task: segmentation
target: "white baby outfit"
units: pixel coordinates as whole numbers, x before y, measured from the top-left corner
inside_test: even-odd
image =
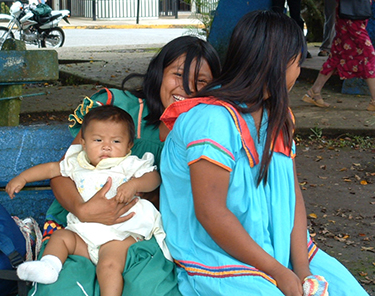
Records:
[[[108,199],[113,198],[116,194],[118,186],[134,177],[137,178],[156,169],[153,165],[154,161],[154,156],[150,153],[145,153],[141,159],[135,156],[131,155],[119,158],[109,158],[101,160],[96,167],[92,166],[89,162],[86,154],[82,149],[82,145],[72,145],[68,150],[64,159],[60,164],[60,168],[62,176],[70,177],[75,182],[76,186],[84,201],[88,201],[94,194],[104,186],[109,176],[112,178],[112,186],[106,195]],[[160,212],[154,207],[152,203],[144,199],[140,199],[125,215],[135,211],[135,215],[132,218],[125,222],[113,225],[106,225],[98,223],[86,222],[81,222],[76,216],[71,213],[67,215],[67,229],[76,233],[87,243],[90,256],[93,263],[97,264],[98,258],[99,247],[105,243],[112,240],[124,240],[131,235],[137,241],[145,239],[147,240],[154,236],[164,254],[167,259],[172,261],[172,258],[166,245],[164,240],[166,235],[163,229]]]

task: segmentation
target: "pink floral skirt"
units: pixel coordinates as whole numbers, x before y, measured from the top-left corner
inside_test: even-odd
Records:
[[[331,49],[331,54],[323,66],[321,73],[327,75],[333,71],[337,72],[341,79],[356,78],[360,78],[364,79],[369,78],[375,78],[375,51],[370,38],[366,29],[367,20],[354,20],[340,19],[337,15],[335,28],[336,30],[336,34]]]

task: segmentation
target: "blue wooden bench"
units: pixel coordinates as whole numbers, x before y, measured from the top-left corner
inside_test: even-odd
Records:
[[[51,50],[27,50],[23,41],[8,39],[4,43],[0,52],[0,157],[0,203],[13,215],[23,218],[31,215],[41,226],[45,213],[53,198],[52,191],[48,189],[49,181],[29,184],[26,189],[19,193],[14,200],[10,200],[4,190],[5,184],[22,171],[34,165],[45,162],[59,160],[66,150],[72,140],[66,125],[56,125],[50,126],[44,125],[23,127],[19,125],[19,116],[22,93],[22,84],[46,81],[55,81],[59,78],[57,51]]]
[[[73,139],[69,132],[66,124],[60,124],[56,125],[19,126],[15,127],[0,127],[0,202],[8,211],[11,215],[15,215],[22,219],[31,216],[42,226],[46,212],[54,197],[49,185],[49,180],[28,184],[12,201],[4,190],[6,185],[11,179],[24,170],[36,164],[53,161],[57,161],[63,156]]]

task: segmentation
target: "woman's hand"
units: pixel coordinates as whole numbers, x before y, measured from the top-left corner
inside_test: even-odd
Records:
[[[133,212],[123,217],[120,217],[132,208],[139,199],[134,199],[127,204],[119,203],[113,198],[108,200],[105,195],[108,192],[112,185],[112,179],[108,177],[108,180],[101,190],[100,190],[88,201],[82,204],[81,205],[79,210],[76,214],[80,221],[85,222],[95,222],[104,224],[111,225],[124,222],[131,218],[136,214]]]
[[[280,265],[278,268],[278,270],[273,273],[273,276],[277,283],[277,286],[282,292],[285,296],[302,296],[303,294],[302,284],[298,276],[291,270],[285,267]]]

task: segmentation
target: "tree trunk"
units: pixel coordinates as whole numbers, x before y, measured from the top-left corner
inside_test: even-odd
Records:
[[[302,6],[301,13],[305,21],[308,30],[307,37],[308,42],[320,42],[322,41],[324,22],[324,0],[302,0],[301,2]]]

